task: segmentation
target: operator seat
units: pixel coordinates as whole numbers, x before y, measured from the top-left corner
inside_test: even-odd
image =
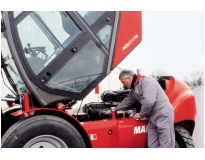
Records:
[[[84,18],[87,23],[91,26],[104,12],[105,11],[89,11],[84,15],[83,19]]]
[[[60,13],[62,21],[62,25],[66,33],[67,33],[71,36],[75,35],[79,30],[78,28],[72,20],[65,11],[60,11]]]
[[[72,42],[73,39],[77,37],[78,33],[80,33],[80,30],[74,22],[70,17],[65,11],[59,11],[61,16],[63,29],[65,30],[65,31],[69,36],[62,44],[64,45],[62,46],[66,46],[71,42]]]

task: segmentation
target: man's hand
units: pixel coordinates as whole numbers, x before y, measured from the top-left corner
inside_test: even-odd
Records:
[[[136,113],[133,117],[133,119],[140,119],[141,118],[139,114],[140,113]]]

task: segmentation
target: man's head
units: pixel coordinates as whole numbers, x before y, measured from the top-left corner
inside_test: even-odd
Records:
[[[120,72],[119,77],[119,78],[123,85],[129,89],[131,88],[131,84],[133,79],[133,76],[136,74],[131,70],[124,69]]]

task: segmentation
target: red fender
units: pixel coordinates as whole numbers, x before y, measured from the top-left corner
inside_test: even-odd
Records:
[[[166,81],[166,86],[167,88],[166,93],[174,109],[175,117],[175,123],[181,122],[182,121],[191,120],[195,122],[196,109],[196,105],[194,95],[193,93],[187,84],[179,80],[178,80],[171,76],[170,78],[171,79]]]

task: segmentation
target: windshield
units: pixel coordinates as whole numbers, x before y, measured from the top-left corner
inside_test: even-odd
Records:
[[[32,12],[17,25],[17,27],[22,46],[24,49],[24,53],[26,58],[34,73],[37,75],[49,64],[52,60],[74,40],[81,31],[80,30],[66,13],[62,12],[53,11],[45,12],[39,11],[37,12]]]
[[[101,74],[103,69],[104,55],[92,40],[90,40],[80,51],[76,53],[70,61],[47,83],[47,86],[51,87],[51,88],[74,92],[78,93],[81,92],[92,82]]]
[[[11,54],[10,51],[7,40],[4,35],[4,33],[1,33],[1,45],[2,63],[2,67],[6,76],[14,91],[18,93],[19,94],[23,93],[27,91],[27,89],[16,67]],[[5,78],[4,79],[5,81]]]
[[[41,82],[42,80],[48,89],[66,91],[80,93],[85,89],[102,74],[103,70],[103,65],[105,61],[105,55],[97,45],[95,41],[91,40],[91,37],[86,38],[83,42],[82,48],[76,40],[76,38],[82,31],[82,27],[80,28],[70,16],[70,15],[65,12],[49,11],[34,11],[36,12],[31,12],[18,23],[17,24],[17,29],[18,33],[24,53],[23,53],[30,67],[36,76],[42,77]],[[90,12],[86,13],[84,17],[83,17],[89,25],[97,20],[104,12]],[[105,30],[110,34],[111,27],[106,27],[100,27],[97,35],[104,43],[108,48],[109,40],[110,36],[106,39],[104,34]],[[61,63],[64,59],[68,59],[66,63],[62,66],[55,63],[56,69],[58,66],[59,70],[55,71],[49,68],[49,64],[56,60],[58,57],[58,55],[65,58],[61,58]],[[66,49],[75,39],[75,46],[77,46],[78,50],[75,54]],[[94,19],[94,21],[90,21],[89,17]],[[45,70],[47,71],[43,76],[42,75]],[[90,39],[87,43],[87,39]],[[81,37],[82,40],[82,34]]]
[[[103,13],[106,13],[103,11],[78,11],[78,12],[81,16],[86,22],[89,26],[91,26],[101,17]],[[106,47],[108,50],[109,48],[109,46],[111,34],[112,26],[110,25],[106,25],[102,27],[96,34],[101,41]]]
[[[48,102],[55,100],[60,97],[54,97],[53,95],[65,96],[59,98],[77,99],[81,99],[87,95],[106,75],[109,69],[107,69],[109,61],[109,67],[111,67],[112,56],[111,49],[113,31],[114,21],[116,24],[115,17],[116,12],[92,11],[79,12],[65,11],[9,11],[4,13],[3,21],[6,28],[5,36],[1,35],[2,43],[2,60],[5,64],[3,70],[9,72],[3,76],[9,81],[14,91],[19,94],[24,93],[29,91],[38,100],[39,95]]]

